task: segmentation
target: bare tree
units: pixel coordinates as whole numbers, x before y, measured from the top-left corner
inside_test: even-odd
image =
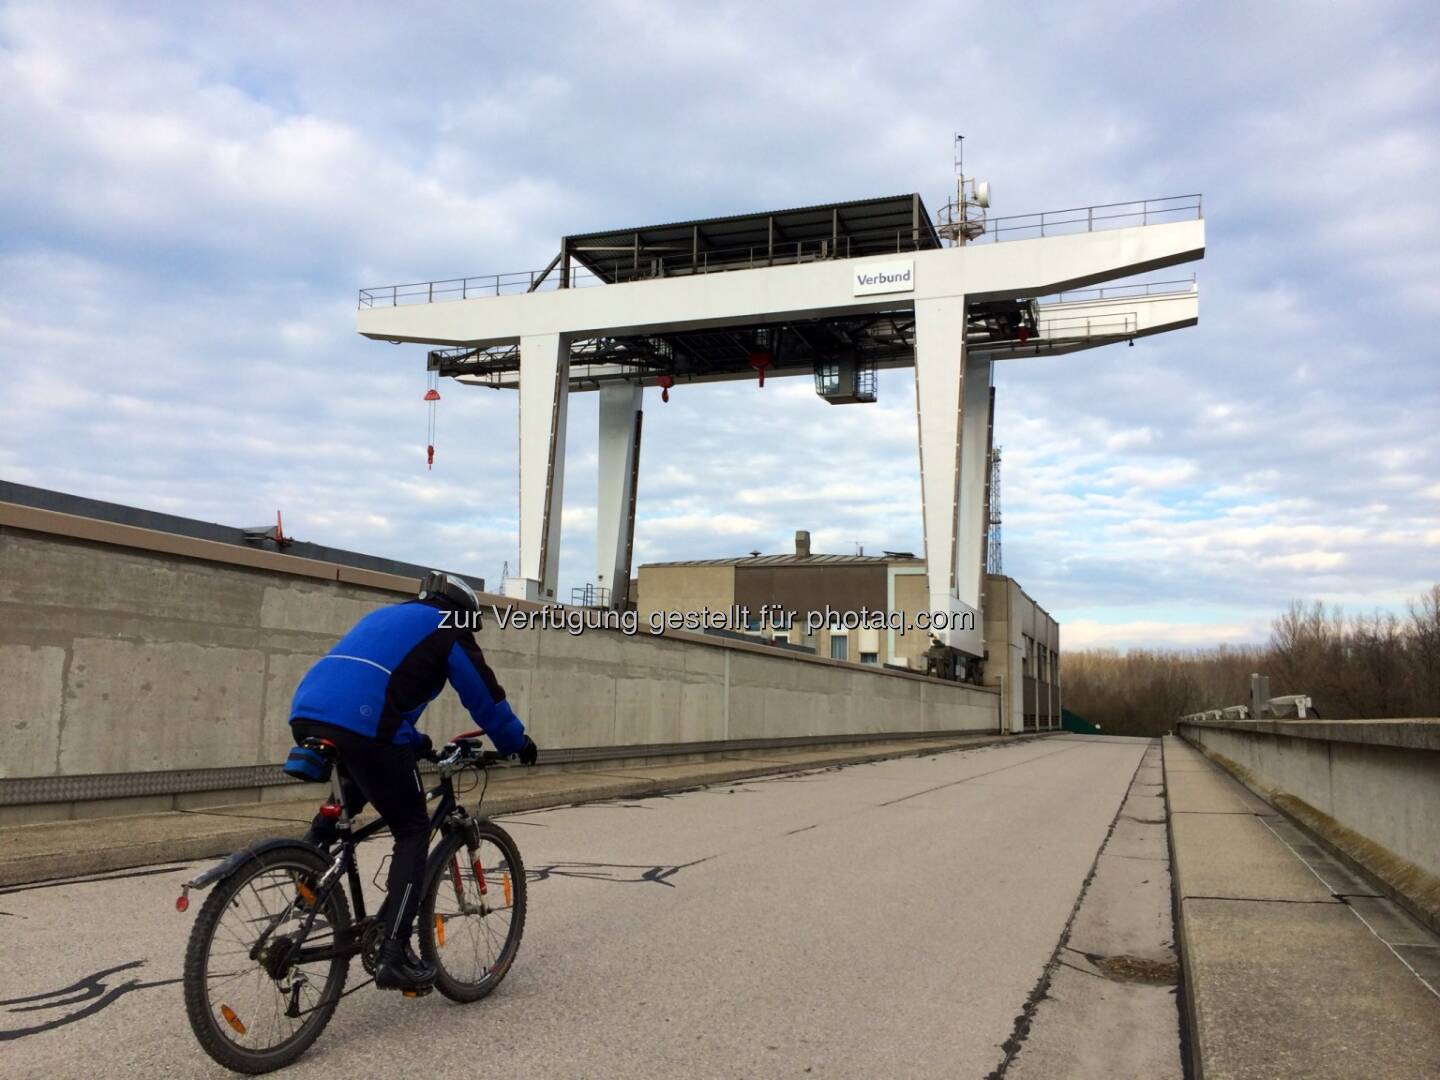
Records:
[[[1269,673],[1272,694],[1308,693],[1322,716],[1333,718],[1385,718],[1440,715],[1440,585],[1433,586],[1408,606],[1408,619],[1384,612],[1350,617],[1319,602],[1294,601],[1274,619],[1267,646],[1221,646],[1198,650],[1129,650],[1099,649],[1068,652],[1063,656],[1066,708],[1108,732],[1151,735],[1171,729],[1178,715],[1246,703],[1250,672]]]

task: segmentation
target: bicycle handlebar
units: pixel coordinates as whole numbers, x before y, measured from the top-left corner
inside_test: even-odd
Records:
[[[447,742],[443,751],[437,755],[435,761],[441,772],[446,775],[459,768],[472,766],[483,769],[508,762],[508,756],[492,750],[475,751],[474,745],[482,733],[476,732],[456,736]]]

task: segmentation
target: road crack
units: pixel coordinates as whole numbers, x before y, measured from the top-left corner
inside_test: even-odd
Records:
[[[1142,753],[1124,794],[1119,801],[1116,811],[1098,848],[1052,953],[1014,1022],[1011,1034],[1002,1045],[1004,1057],[997,1067],[987,1075],[986,1080],[1002,1080],[1011,1064],[1020,1052],[1033,1024],[1040,1003],[1046,999],[1055,970],[1064,964],[1062,953],[1067,950],[1069,938],[1081,907],[1098,870],[1101,856],[1113,835],[1128,797],[1146,757],[1146,753]]]

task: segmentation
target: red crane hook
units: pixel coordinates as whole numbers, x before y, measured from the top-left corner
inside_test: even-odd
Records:
[[[758,384],[761,389],[765,386],[765,370],[773,364],[773,356],[769,353],[752,353],[749,357],[750,364],[758,373]]]
[[[435,432],[436,422],[436,408],[442,397],[433,382],[438,381],[438,376],[431,373],[432,384],[425,394],[423,399],[427,404],[429,413],[427,429],[427,469],[433,469]]]

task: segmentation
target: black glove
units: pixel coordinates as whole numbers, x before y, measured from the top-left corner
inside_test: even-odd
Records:
[[[414,751],[417,760],[437,761],[438,757],[434,750],[433,742],[430,736],[424,733],[419,733],[421,741],[415,746]]]
[[[521,764],[527,766],[533,766],[536,762],[538,754],[538,749],[533,739],[527,735],[523,745],[516,755]]]

